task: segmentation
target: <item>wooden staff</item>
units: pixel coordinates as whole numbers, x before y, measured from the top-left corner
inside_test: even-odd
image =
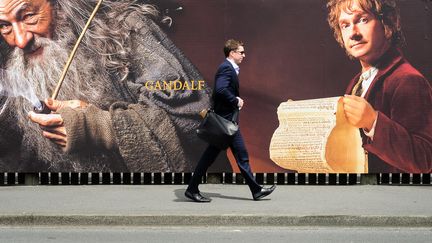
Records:
[[[61,76],[53,93],[51,97],[51,99],[56,99],[65,77],[68,71],[70,65],[73,60],[73,59],[80,44],[83,38],[85,33],[89,27],[93,19],[101,5],[103,1],[104,0],[99,0],[99,1],[88,20],[77,41],[68,59],[67,63],[66,63]]]

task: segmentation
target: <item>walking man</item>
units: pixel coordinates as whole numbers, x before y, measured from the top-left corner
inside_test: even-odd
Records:
[[[239,41],[231,39],[225,42],[224,51],[226,59],[219,67],[215,76],[215,87],[213,95],[213,104],[215,113],[229,120],[233,118],[235,112],[244,106],[244,102],[239,93],[239,82],[238,75],[240,70],[239,66],[244,58],[245,54],[244,44]],[[248,153],[244,143],[240,130],[235,134],[230,146],[240,170],[248,185],[252,194],[253,200],[258,200],[274,192],[275,186],[268,188],[264,188],[257,183],[254,178],[250,167]],[[201,157],[198,163],[185,194],[186,197],[196,202],[209,202],[212,200],[201,195],[198,187],[202,177],[213,162],[214,162],[221,150],[213,145],[209,145]]]

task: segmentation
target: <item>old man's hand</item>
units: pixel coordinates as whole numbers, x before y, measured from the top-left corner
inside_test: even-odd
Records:
[[[65,128],[63,119],[60,114],[57,114],[57,111],[63,108],[67,107],[75,109],[76,108],[86,108],[88,104],[82,101],[78,100],[59,101],[59,100],[48,99],[44,101],[44,102],[48,108],[52,111],[51,114],[38,114],[32,111],[28,114],[30,120],[38,124],[42,130],[42,135],[63,148],[65,148],[67,141],[67,132]]]

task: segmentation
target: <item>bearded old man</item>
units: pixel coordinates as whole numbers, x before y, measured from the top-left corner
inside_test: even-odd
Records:
[[[168,38],[156,23],[169,19],[161,17],[154,6],[136,1],[105,1],[99,10],[80,46],[62,86],[57,100],[46,99],[45,103],[53,111],[48,115],[29,112],[34,104],[28,101],[34,89],[36,97],[42,100],[50,96],[60,76],[69,54],[79,35],[96,4],[96,0],[0,0],[0,28],[1,34],[0,63],[1,67],[0,132],[0,171],[32,172],[37,171],[75,171],[79,172],[108,171],[116,172],[127,171],[174,172],[189,171],[194,165],[189,161],[196,161],[192,151],[204,145],[198,141],[194,133],[199,121],[197,112],[209,106],[209,96],[207,90],[147,90],[144,85],[148,80],[181,80],[185,82],[202,79],[201,75]]]

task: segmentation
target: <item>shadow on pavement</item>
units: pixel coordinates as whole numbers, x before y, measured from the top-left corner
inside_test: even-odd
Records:
[[[226,196],[219,193],[203,192],[202,190],[202,195],[208,197],[213,198],[217,198],[233,200],[252,201],[253,201],[252,196],[251,194],[250,198],[241,197],[231,196]],[[174,202],[183,202],[188,201],[192,202],[192,201],[184,196],[185,189],[177,189],[173,191],[177,199],[174,200]],[[262,199],[263,201],[267,200],[271,200],[269,199]]]

